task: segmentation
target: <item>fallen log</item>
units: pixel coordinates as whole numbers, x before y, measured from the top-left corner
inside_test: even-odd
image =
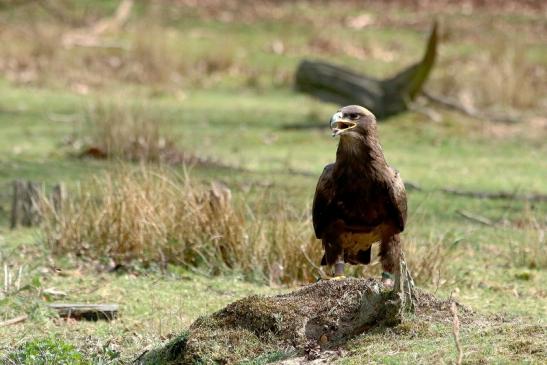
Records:
[[[56,303],[48,305],[50,309],[56,310],[60,317],[66,318],[70,318],[78,320],[82,319],[91,321],[106,320],[110,321],[118,317],[118,304],[73,304]]]
[[[383,118],[397,114],[407,110],[410,102],[419,94],[433,67],[436,57],[438,40],[437,23],[434,22],[422,60],[398,73],[394,76],[383,81],[366,75],[362,75],[342,67],[319,61],[313,61],[305,60],[300,63],[295,76],[295,86],[297,90],[310,94],[324,101],[336,103],[340,105],[358,104],[368,108],[379,118]]]

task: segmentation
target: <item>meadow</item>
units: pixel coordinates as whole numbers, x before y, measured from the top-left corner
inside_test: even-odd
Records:
[[[339,106],[318,101],[293,90],[293,75],[300,59],[322,59],[378,77],[386,77],[419,58],[433,18],[439,19],[442,34],[438,60],[425,89],[455,100],[469,108],[513,117],[516,123],[502,123],[472,118],[419,100],[414,110],[380,121],[379,130],[386,159],[399,170],[408,187],[409,223],[403,237],[407,259],[418,286],[442,298],[454,297],[483,318],[462,324],[461,335],[465,363],[543,363],[547,355],[547,303],[546,200],[484,199],[447,193],[447,189],[522,195],[547,194],[547,37],[544,6],[533,1],[524,6],[460,6],[449,1],[425,6],[404,6],[397,2],[279,2],[235,3],[178,1],[136,2],[127,23],[90,37],[92,25],[114,13],[118,1],[50,1],[55,10],[33,3],[0,7],[0,276],[0,322],[26,314],[24,322],[0,327],[0,358],[6,364],[124,364],[185,330],[194,320],[249,294],[278,294],[317,280],[321,250],[311,224],[311,202],[322,167],[334,159],[337,140],[330,138],[328,120]],[[456,356],[449,315],[446,321],[411,320],[392,330],[362,334],[343,347],[338,363],[453,363]],[[41,182],[49,189],[58,182],[66,184],[68,200],[60,214],[47,211],[40,227],[9,229],[12,183],[16,178]],[[113,322],[91,322],[60,319],[46,304],[56,302],[119,303],[121,316]],[[370,267],[353,269],[352,276],[380,276],[376,258]],[[264,359],[246,359],[251,363],[266,363]]]

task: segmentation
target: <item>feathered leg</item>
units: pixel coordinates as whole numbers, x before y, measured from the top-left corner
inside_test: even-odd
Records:
[[[380,247],[380,258],[384,272],[390,275],[382,275],[389,277],[383,279],[385,285],[392,287],[396,291],[401,292],[402,297],[409,309],[414,310],[414,308],[416,297],[414,290],[414,282],[406,263],[401,247],[401,242],[399,234],[398,234],[382,239]],[[394,279],[388,278],[393,275]]]
[[[334,278],[344,278],[344,266],[345,266],[343,250],[341,246],[335,243],[331,243],[331,241],[323,240],[323,245],[325,250],[325,254],[321,263],[322,265],[325,264],[329,267],[329,271],[333,272]],[[331,269],[334,265],[334,270]]]
[[[385,237],[381,240],[380,246],[380,250],[379,254],[381,263],[382,263],[383,271],[391,275],[395,275],[399,274],[399,263],[401,255],[401,243],[399,233],[394,235]]]

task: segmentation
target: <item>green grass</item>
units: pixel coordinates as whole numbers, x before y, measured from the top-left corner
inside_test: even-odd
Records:
[[[9,355],[7,358],[3,359],[6,363],[11,364],[40,365],[53,364],[67,364],[81,365],[88,364],[83,355],[74,348],[74,346],[57,340],[54,337],[43,340],[35,340],[27,342],[16,351]]]
[[[385,77],[418,57],[425,33],[414,28],[383,24],[385,9],[378,5],[369,8],[379,23],[370,29],[324,28],[329,21],[338,23],[362,10],[346,6],[317,7],[299,4],[282,6],[282,19],[254,18],[247,22],[225,22],[176,8],[181,17],[161,15],[150,27],[152,35],[169,32],[166,49],[173,58],[174,69],[193,70],[196,62],[218,58],[228,66],[215,74],[200,73],[179,83],[169,78],[148,83],[126,79],[108,70],[90,68],[85,77],[99,80],[86,96],[72,92],[69,77],[57,67],[65,65],[72,72],[84,71],[79,61],[88,50],[56,50],[52,68],[43,71],[38,81],[24,86],[5,75],[0,80],[0,264],[7,263],[12,271],[23,265],[26,289],[0,300],[0,321],[25,313],[30,317],[22,324],[0,328],[0,358],[8,353],[25,360],[40,345],[72,357],[73,349],[87,358],[97,352],[118,354],[125,362],[146,349],[181,333],[197,318],[246,295],[276,293],[289,289],[270,287],[260,282],[244,282],[238,274],[210,277],[171,266],[163,275],[158,268],[131,268],[128,272],[114,273],[96,272],[96,263],[73,257],[52,257],[42,243],[39,229],[8,230],[11,180],[29,179],[53,184],[62,180],[71,188],[102,172],[117,169],[119,162],[74,158],[74,150],[63,141],[78,139],[84,130],[86,110],[99,101],[127,102],[144,107],[181,149],[243,167],[246,171],[229,171],[207,167],[189,168],[192,178],[204,181],[221,180],[230,187],[235,197],[266,215],[271,203],[284,202],[299,211],[309,211],[317,179],[324,165],[334,160],[336,141],[329,136],[327,121],[337,106],[318,102],[291,90],[291,75],[300,59],[312,55]],[[381,140],[387,160],[399,169],[404,179],[419,185],[422,189],[409,191],[409,224],[403,238],[418,250],[422,243],[456,244],[439,277],[421,285],[445,298],[454,293],[462,303],[481,313],[496,313],[515,321],[484,328],[480,323],[461,327],[466,362],[539,363],[545,347],[546,282],[545,235],[547,204],[457,197],[439,192],[439,188],[547,194],[547,147],[544,129],[527,124],[495,127],[508,129],[508,133],[492,133],[492,125],[442,111],[443,122],[435,123],[420,114],[410,112],[380,123]],[[454,76],[451,67],[462,60],[473,64],[483,47],[494,53],[499,42],[510,45],[521,31],[529,35],[526,62],[539,68],[546,63],[547,54],[542,36],[533,32],[538,17],[529,14],[507,18],[489,41],[482,32],[497,17],[487,12],[476,18],[448,9],[443,14],[448,30],[439,65],[429,85],[442,89]],[[418,323],[406,333],[365,333],[347,345],[343,364],[452,362],[455,356],[450,323]],[[64,321],[45,307],[52,300],[83,302],[115,302],[121,305],[121,317],[112,323]],[[381,46],[397,55],[391,63],[376,58],[360,60],[347,54],[347,47],[358,44],[365,49]],[[409,17],[415,18],[421,31],[427,29],[430,14],[399,8],[391,13],[393,22],[407,25]],[[135,21],[114,38],[131,45],[146,27]],[[465,211],[497,222],[496,226],[486,226],[465,219],[456,212]],[[66,298],[55,299],[42,294],[46,288],[55,288],[66,292]],[[13,43],[15,57],[33,41],[24,37]],[[268,49],[276,38],[284,42],[285,53],[276,55]],[[31,18],[45,26],[59,26],[39,11]],[[7,24],[15,29],[29,21],[15,10],[17,16]],[[340,49],[318,49],[316,39],[329,41]],[[115,8],[111,1],[92,11],[99,13]],[[305,13],[307,24],[291,15],[296,9]],[[318,128],[293,129],[296,124],[311,124]],[[138,8],[138,16],[147,17],[146,9]],[[133,55],[122,53],[119,57],[130,60]]]
[[[481,312],[494,313],[503,312],[538,322],[544,315],[544,290],[538,289],[547,278],[545,268],[529,268],[526,259],[517,266],[516,253],[540,239],[540,231],[528,225],[521,228],[515,226],[519,220],[535,217],[541,221],[547,209],[544,203],[534,205],[518,202],[480,200],[453,196],[426,190],[445,186],[466,189],[546,192],[545,163],[537,158],[546,152],[543,145],[531,147],[516,139],[494,140],[447,125],[427,125],[411,113],[380,125],[385,153],[390,162],[397,166],[405,178],[419,184],[425,191],[409,191],[410,207],[409,228],[404,237],[417,242],[449,236],[447,241],[461,239],[455,254],[444,271],[439,295],[447,296],[457,288],[462,302]],[[335,144],[326,130],[285,130],[284,125],[310,120],[310,111],[319,106],[317,124],[322,125],[334,108],[287,92],[264,95],[242,94],[235,106],[229,93],[197,93],[182,103],[167,98],[147,101],[167,130],[180,137],[177,142],[182,148],[246,167],[249,172],[227,174],[210,168],[193,168],[190,174],[201,180],[220,179],[229,185],[238,198],[257,204],[259,199],[284,200],[301,209],[309,207],[317,177],[296,175],[286,170],[287,166],[318,175],[322,166],[333,159]],[[118,342],[124,357],[129,358],[147,345],[185,328],[199,315],[209,313],[242,296],[256,292],[269,293],[277,291],[258,284],[247,284],[228,278],[211,279],[192,274],[164,276],[146,272],[134,274],[94,274],[88,267],[67,276],[47,274],[41,278],[41,288],[55,287],[70,294],[62,300],[89,302],[116,302],[122,304],[122,317],[114,323],[81,323],[66,325],[43,311],[43,303],[34,300],[31,306],[12,303],[15,309],[3,317],[9,318],[23,311],[38,313],[34,321],[10,329],[3,346],[12,346],[47,330],[78,345],[86,335]],[[26,128],[12,128],[8,139],[3,134],[5,153],[1,159],[1,182],[5,187],[14,177],[50,182],[65,181],[72,185],[110,168],[114,163],[68,157],[58,142],[78,129],[78,125],[52,124],[48,129],[42,113],[80,114],[87,105],[87,100],[42,90],[34,91],[42,97],[25,98],[30,89],[17,89],[4,85],[1,92],[9,98],[22,98],[27,109],[18,116]],[[17,262],[25,264],[25,257],[17,257],[15,248],[38,246],[30,257],[42,257],[38,236],[25,239],[3,228],[3,252],[13,251]],[[509,227],[485,227],[466,220],[457,214],[458,209],[468,211],[495,220],[507,219]],[[438,341],[434,336],[429,340],[412,340],[422,346],[434,346]],[[17,156],[8,147],[26,144],[29,148]],[[2,128],[10,129],[12,119],[2,114],[0,121]],[[6,222],[10,200],[3,199],[2,221]],[[275,134],[278,138],[272,145],[263,142],[268,134]],[[77,265],[58,258],[55,265]],[[396,361],[411,361],[412,352]],[[189,132],[197,119],[205,122]],[[543,254],[539,243],[536,254]],[[202,142],[208,140],[210,144],[204,148]],[[434,291],[436,282],[428,285]],[[81,334],[73,337],[73,330]],[[265,190],[264,183],[272,185]]]
[[[351,342],[351,354],[335,363],[345,365],[366,363],[375,364],[392,364],[411,363],[415,364],[452,363],[457,357],[449,316],[447,315],[446,323],[430,323],[420,320],[402,325],[393,332],[389,333],[377,331],[360,336]],[[546,332],[545,327],[537,324],[531,324],[513,323],[509,324],[479,321],[471,324],[463,324],[460,334],[464,354],[463,363],[485,363],[508,364],[526,363],[539,364],[545,355],[544,345]]]

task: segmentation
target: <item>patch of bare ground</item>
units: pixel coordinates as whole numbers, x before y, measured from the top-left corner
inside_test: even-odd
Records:
[[[251,296],[235,302],[214,314],[197,319],[184,334],[172,340],[163,347],[144,353],[135,362],[139,364],[179,364],[210,363],[233,364],[260,358],[274,360],[293,357],[288,363],[297,363],[341,356],[344,352],[343,345],[349,340],[363,333],[386,330],[390,327],[399,328],[398,332],[405,333],[408,321],[429,322],[452,322],[449,309],[454,300],[442,300],[422,291],[418,291],[415,317],[406,319],[392,291],[385,289],[381,282],[371,278],[367,279],[348,278],[343,280],[320,281],[289,293],[271,297]],[[458,304],[460,323],[468,324],[480,318],[472,311]]]

